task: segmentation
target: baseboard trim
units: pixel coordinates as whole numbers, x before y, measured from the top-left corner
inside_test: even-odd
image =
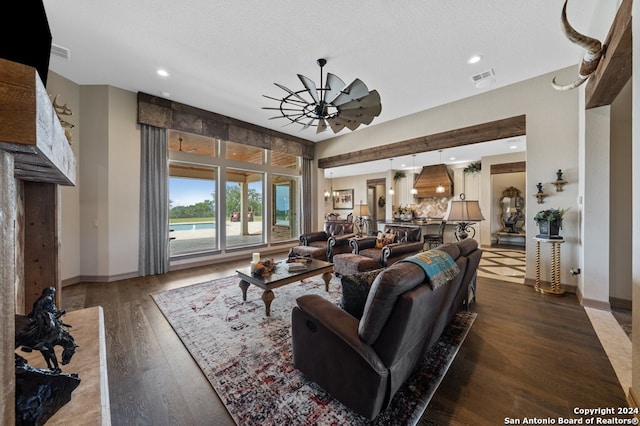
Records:
[[[566,293],[576,294],[577,292],[577,287],[576,285],[568,284],[562,284],[561,282],[561,287],[565,292]],[[525,285],[529,285],[530,286],[535,287],[536,280],[532,278],[525,278],[524,283]],[[551,283],[548,281],[544,281],[544,280],[540,283],[546,287],[550,287]]]
[[[68,286],[82,282],[92,282],[101,283],[119,281],[119,280],[135,278],[139,276],[138,271],[134,272],[126,273],[110,276],[103,276],[83,275],[69,278],[62,280],[62,287]]]
[[[627,310],[632,310],[632,300],[616,298],[614,297],[610,297],[609,302],[612,308],[617,308]]]

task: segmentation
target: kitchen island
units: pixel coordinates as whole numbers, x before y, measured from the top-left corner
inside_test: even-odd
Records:
[[[443,219],[441,218],[426,218],[424,219],[419,218],[411,220],[378,221],[377,226],[378,231],[383,232],[386,225],[392,225],[396,226],[399,225],[417,227],[421,227],[421,235],[430,234],[434,234],[438,232],[438,228]],[[453,242],[457,241],[455,235],[456,223],[446,223],[443,239],[444,242]]]

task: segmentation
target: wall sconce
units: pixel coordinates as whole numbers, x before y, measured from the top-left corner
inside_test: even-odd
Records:
[[[537,186],[537,192],[535,195],[537,199],[537,203],[541,205],[544,201],[544,197],[545,197],[548,195],[544,193],[542,189],[542,183],[539,182],[536,186]]]
[[[559,169],[556,173],[557,177],[556,181],[552,183],[554,183],[557,192],[562,192],[564,186],[567,182],[563,179],[563,173],[561,169]]]

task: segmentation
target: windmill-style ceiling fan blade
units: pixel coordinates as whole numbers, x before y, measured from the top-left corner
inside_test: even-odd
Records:
[[[380,97],[377,91],[374,90],[364,97],[342,104],[339,108],[341,111],[345,110],[358,109],[370,109],[373,111],[377,109],[379,114],[381,111],[381,106]]]
[[[316,133],[318,134],[323,132],[325,131],[327,127],[327,121],[321,118],[318,122],[317,129]]]
[[[360,80],[356,79],[344,89],[343,88],[342,92],[332,103],[337,106],[341,105],[350,101],[358,99],[364,97],[370,93],[366,85]]]
[[[314,120],[315,119],[310,119],[303,127],[301,130],[307,129],[308,128],[313,124]]]
[[[327,120],[332,130],[335,134],[339,133],[345,127],[344,123],[343,123],[336,118],[338,117],[334,117]]]
[[[290,89],[278,83],[274,83],[274,84],[300,100],[305,103],[308,103],[307,100],[306,100]]]
[[[375,117],[374,115],[363,113],[359,111],[354,111],[350,112],[344,112],[339,115],[344,119],[357,121],[361,124],[365,124],[367,125],[371,123]]]
[[[319,102],[317,91],[317,88],[314,82],[310,79],[300,74],[298,74],[298,76],[307,91],[316,103]]]
[[[327,72],[326,86],[325,101],[330,104],[332,103],[345,87],[346,85],[340,78],[333,74]]]
[[[355,130],[360,126],[360,122],[353,120],[347,120],[347,123],[344,125],[352,131]]]

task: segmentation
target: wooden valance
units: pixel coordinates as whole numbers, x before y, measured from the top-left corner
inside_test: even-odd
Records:
[[[314,159],[314,146],[313,142],[232,118],[155,96],[144,93],[138,91],[138,123],[220,139],[299,156],[308,159]]]

